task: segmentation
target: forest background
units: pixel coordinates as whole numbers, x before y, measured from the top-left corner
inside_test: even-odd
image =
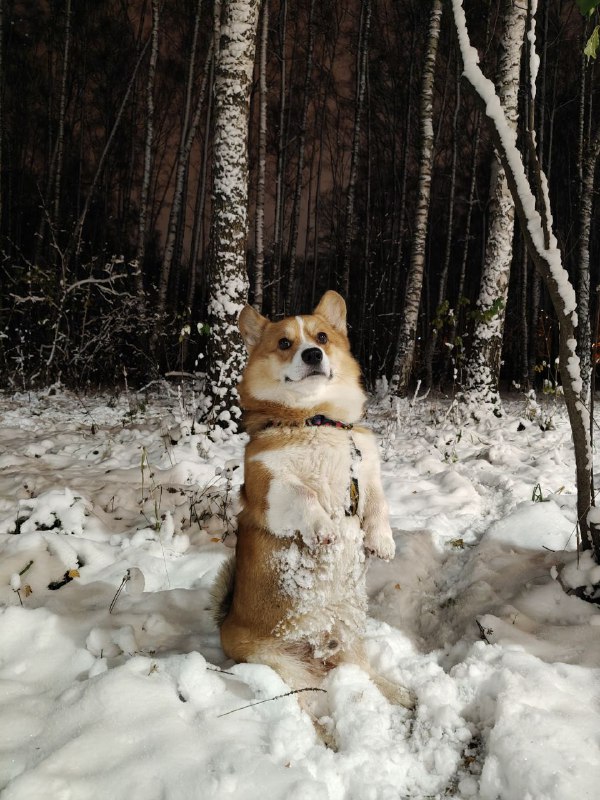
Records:
[[[491,133],[476,96],[465,83],[452,14],[446,2],[414,0],[276,0],[262,5],[256,31],[256,57],[250,95],[247,265],[250,301],[271,318],[310,310],[326,288],[337,288],[348,300],[352,344],[370,388],[382,377],[400,390],[416,379],[447,391],[469,383],[468,366],[482,350],[482,339],[472,344],[477,326],[494,319],[501,325],[496,377],[506,387],[556,389],[558,334],[552,306],[527,253],[518,220],[511,241],[505,287],[491,298],[482,278],[494,209],[494,152]],[[211,232],[214,128],[215,6],[198,0],[116,2],[0,0],[0,257],[0,355],[6,387],[23,388],[60,381],[72,386],[144,384],[166,373],[202,373],[210,343],[209,293],[216,279]],[[548,178],[555,234],[573,283],[591,285],[588,315],[593,342],[597,335],[600,234],[593,179],[600,139],[597,66],[585,45],[596,30],[595,14],[584,16],[576,0],[547,0],[537,11],[536,47],[540,58],[536,92],[532,100],[528,35],[520,38],[515,85],[521,150],[527,154],[528,131],[535,131],[538,157]],[[464,3],[471,35],[486,73],[501,87],[502,54],[515,13],[530,30],[532,6],[523,0]],[[416,303],[417,315],[411,331],[416,344],[408,379],[398,387],[403,324]],[[423,182],[429,181],[423,228]],[[421,257],[421,281],[410,276]]]

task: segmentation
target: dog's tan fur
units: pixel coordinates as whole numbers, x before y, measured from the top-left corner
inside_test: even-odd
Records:
[[[347,660],[362,666],[391,701],[411,706],[409,692],[372,673],[364,652],[361,635],[366,613],[366,596],[364,580],[366,552],[389,560],[395,549],[380,481],[377,446],[371,432],[355,424],[362,414],[364,398],[358,365],[352,356],[346,332],[345,303],[336,292],[326,292],[313,314],[271,322],[246,305],[238,322],[250,356],[238,390],[250,439],[245,452],[245,472],[234,573],[221,575],[221,594],[233,583],[232,605],[221,614],[221,639],[224,652],[234,660],[267,664],[277,671],[293,690],[315,685],[333,667]],[[355,426],[350,430],[333,427],[305,427],[305,420],[318,414]],[[302,357],[308,347],[322,350],[319,374],[310,373]],[[358,477],[359,495],[357,514],[348,512],[348,490],[353,470]],[[290,342],[288,349],[279,348],[282,338]]]

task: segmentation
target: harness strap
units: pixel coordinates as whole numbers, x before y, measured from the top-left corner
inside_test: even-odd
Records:
[[[349,502],[348,507],[345,512],[346,516],[356,516],[358,512],[358,508],[360,497],[359,485],[357,473],[357,465],[362,459],[362,454],[355,444],[354,439],[350,435],[351,455],[350,482],[349,483]]]

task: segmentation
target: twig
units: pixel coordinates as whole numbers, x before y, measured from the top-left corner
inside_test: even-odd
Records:
[[[128,568],[115,594],[109,607],[109,614],[112,614],[117,601],[126,584],[130,579],[130,571]]]
[[[480,622],[476,619],[475,621],[479,629],[481,639],[490,645],[491,643],[487,637],[487,635],[494,632],[490,629],[485,629]]]
[[[244,706],[236,708],[222,714],[217,715],[218,718],[255,706],[268,702],[305,692],[322,692],[326,693],[325,689],[313,687],[304,688],[295,690],[269,698],[248,704]]]

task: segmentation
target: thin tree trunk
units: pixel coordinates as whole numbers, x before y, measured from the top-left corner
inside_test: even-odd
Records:
[[[544,6],[544,26],[543,43],[540,68],[541,81],[538,96],[539,111],[538,140],[538,157],[541,165],[545,170],[547,162],[544,154],[545,142],[547,70],[548,56],[548,27],[550,3],[546,2]],[[531,280],[531,287],[529,303],[530,310],[529,319],[529,333],[527,342],[528,350],[527,356],[528,360],[527,372],[530,386],[535,387],[536,346],[537,338],[538,314],[540,299],[540,277],[537,270],[533,269]]]
[[[579,321],[578,350],[583,385],[582,398],[589,409],[592,362],[592,339],[590,309],[590,274],[589,251],[590,229],[593,199],[594,177],[600,141],[600,127],[592,140],[589,130],[592,114],[592,104],[594,87],[592,77],[592,66],[585,56],[581,64],[580,95],[578,167],[579,187],[578,203],[579,207],[578,277],[577,284],[578,317]],[[588,26],[587,19],[584,28],[584,42],[587,41]],[[586,116],[589,122],[586,126]]]
[[[499,103],[490,102],[490,82],[484,77],[478,64],[478,55],[470,43],[461,0],[451,0],[465,69],[465,75],[485,105],[486,113],[492,122],[492,134],[505,173],[529,252],[549,294],[560,324],[559,353],[559,369],[572,432],[575,453],[577,492],[577,518],[581,533],[581,541],[583,549],[593,549],[596,559],[600,559],[600,531],[589,525],[588,513],[593,501],[591,494],[591,472],[592,458],[589,433],[590,416],[581,401],[581,382],[578,359],[575,353],[576,342],[575,331],[577,322],[575,293],[562,263],[562,256],[550,227],[551,218],[547,180],[534,150],[533,166],[536,176],[536,196],[527,180],[521,155],[517,148],[515,135],[512,131]]]
[[[159,286],[156,310],[159,321],[163,318],[166,308],[166,302],[169,284],[169,279],[176,250],[177,235],[183,204],[186,169],[195,132],[193,122],[199,123],[201,109],[202,91],[198,99],[192,121],[192,101],[193,87],[195,80],[195,70],[202,0],[198,0],[195,14],[192,41],[188,63],[185,100],[178,152],[175,187],[170,212],[163,258],[159,281]],[[205,85],[210,61],[206,61],[203,84]],[[212,58],[212,51],[210,46],[208,56]]]
[[[583,387],[581,394],[584,402],[589,408],[592,364],[592,341],[590,319],[590,239],[595,174],[598,157],[600,153],[600,126],[584,153],[582,168],[582,178],[579,211],[578,271],[579,281],[578,289],[579,353]]]
[[[433,128],[433,90],[443,4],[441,0],[432,0],[426,54],[421,85],[421,102],[420,113],[421,145],[419,163],[419,185],[412,239],[411,256],[397,350],[390,387],[392,392],[402,395],[406,394],[412,373],[415,355],[416,335],[423,283],[433,160],[434,133]]]
[[[212,110],[213,104],[213,91],[208,91],[205,132],[203,148],[201,175],[198,182],[190,258],[190,263],[187,296],[187,306],[191,314],[193,314],[198,278],[198,263],[202,254],[202,260],[204,260],[205,238],[204,232],[206,195],[211,133]],[[212,87],[214,80],[214,54],[209,67],[208,86]]]
[[[250,97],[253,74],[259,6],[258,0],[222,0],[220,44],[215,66],[215,117],[214,122],[211,287],[209,304],[210,336],[207,350],[209,357],[206,387],[206,395],[213,424],[236,430],[241,413],[238,404],[236,387],[239,381],[246,357],[237,326],[238,315],[247,300],[248,286],[246,259],[248,185],[248,134]]]
[[[267,55],[269,20],[269,0],[263,0],[262,7],[262,21],[260,43],[259,82],[259,129],[257,190],[255,232],[255,261],[254,294],[254,308],[262,314],[264,282],[264,221],[267,136]]]
[[[138,302],[143,310],[145,303],[144,276],[144,262],[149,211],[149,193],[152,171],[154,136],[154,90],[159,48],[159,27],[160,17],[159,0],[152,0],[152,15],[151,48],[146,86],[146,122],[142,184],[140,192],[137,245],[135,258],[137,263],[136,278],[136,287]]]
[[[364,249],[362,273],[361,302],[361,314],[358,341],[358,352],[362,354],[362,362],[366,367],[366,379],[369,386],[372,379],[372,369],[373,349],[365,347],[365,331],[367,319],[367,315],[372,318],[374,308],[377,298],[377,288],[372,286],[371,261],[371,192],[372,170],[371,139],[370,93],[369,74],[369,65],[367,60],[365,67],[366,92],[367,96],[366,111],[366,151],[365,155],[366,169],[365,197],[364,236]],[[367,313],[367,302],[370,287],[373,293],[373,300]],[[372,331],[373,325],[368,327]]]
[[[3,148],[4,126],[3,106],[4,84],[3,62],[4,36],[4,0],[0,0],[0,235],[2,234],[3,206],[4,188],[2,184],[3,166]]]
[[[58,129],[56,146],[57,150],[54,187],[53,210],[53,217],[54,225],[57,226],[59,222],[60,191],[61,187],[63,163],[65,118],[66,113],[67,95],[67,79],[69,67],[69,60],[71,45],[71,0],[66,0],[66,10],[64,46],[62,69],[61,90],[60,96]]]
[[[326,107],[326,99],[324,96],[320,118],[320,124],[318,154],[316,184],[315,197],[314,220],[313,259],[313,269],[311,287],[311,299],[310,306],[314,307],[316,300],[317,277],[319,265],[319,243],[321,199],[321,190],[323,170],[324,139],[325,131]]]
[[[408,163],[411,141],[411,123],[412,119],[413,79],[416,34],[413,28],[411,43],[408,83],[408,91],[405,116],[404,135],[402,159],[402,172],[399,207],[398,211],[397,236],[395,251],[394,268],[392,277],[393,289],[391,295],[391,301],[388,312],[395,316],[398,310],[398,297],[400,293],[400,278],[404,253],[404,245],[406,233],[406,222],[407,218],[406,207]],[[398,341],[393,354],[395,357]]]
[[[345,233],[340,285],[343,296],[349,298],[351,252],[355,234],[355,198],[361,136],[361,127],[369,52],[369,40],[371,17],[371,0],[363,0],[361,19],[361,30],[359,42],[357,65],[357,81],[355,101],[355,110],[350,170],[348,185],[345,218]]]
[[[298,159],[296,173],[296,182],[292,208],[289,253],[289,266],[286,299],[286,313],[290,314],[294,313],[296,298],[296,261],[301,203],[303,186],[304,158],[309,106],[311,93],[314,43],[315,36],[314,23],[314,12],[315,0],[310,0],[308,24],[308,39],[304,88],[303,106],[299,132]]]
[[[456,369],[458,362],[457,342],[458,338],[458,333],[464,321],[466,301],[465,292],[466,271],[471,237],[471,228],[477,181],[477,171],[482,122],[480,113],[478,109],[476,113],[475,130],[471,157],[470,180],[462,252],[460,264],[455,304],[452,315],[449,320],[448,346],[445,351],[444,365],[442,369],[442,376],[448,376],[451,359],[454,363],[453,382],[459,378]]]
[[[433,381],[433,360],[435,353],[439,331],[438,327],[443,303],[446,299],[448,275],[451,257],[455,194],[456,186],[456,172],[458,153],[458,118],[460,107],[460,72],[459,59],[457,54],[456,67],[455,94],[455,107],[453,117],[453,127],[452,152],[450,182],[450,188],[448,200],[447,227],[444,260],[439,280],[438,297],[438,304],[435,317],[438,323],[434,325],[428,341],[425,360],[426,372],[425,385],[427,389],[431,388]]]
[[[34,262],[37,263],[41,257],[47,225],[51,224],[54,230],[53,237],[58,229],[58,221],[63,162],[64,144],[64,136],[67,96],[67,79],[71,46],[71,0],[66,0],[61,85],[59,100],[58,126],[56,139],[53,146],[49,150],[53,150],[49,165],[48,181],[43,202],[42,213],[38,229],[34,251]],[[62,265],[64,269],[64,259]]]
[[[137,60],[110,132],[97,164],[96,169],[81,212],[71,236],[63,257],[63,263],[67,263],[73,253],[79,253],[81,245],[81,235],[97,185],[104,168],[105,163],[117,131],[119,129],[122,118],[134,85],[139,68],[145,56],[151,41],[150,37],[146,42]]]
[[[277,156],[275,210],[271,284],[271,316],[275,317],[279,314],[280,306],[282,251],[282,247],[284,220],[284,199],[285,155],[286,67],[287,0],[281,0],[279,16],[280,56],[280,105]]]
[[[464,390],[462,398],[470,413],[477,418],[493,413],[498,416],[503,412],[498,388],[508,287],[513,254],[514,204],[500,161],[495,153],[491,171],[488,233],[470,356],[467,363]],[[501,43],[496,86],[499,99],[512,129],[516,131],[518,116],[518,96],[521,60],[528,9],[528,0],[504,0]]]

